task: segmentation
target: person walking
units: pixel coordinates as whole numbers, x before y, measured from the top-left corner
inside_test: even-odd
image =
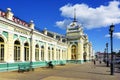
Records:
[[[96,65],[96,60],[94,58],[93,63],[95,65],[93,65],[95,69]]]
[[[102,62],[100,58],[99,63],[100,65]]]

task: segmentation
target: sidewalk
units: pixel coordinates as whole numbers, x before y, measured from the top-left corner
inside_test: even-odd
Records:
[[[106,65],[102,63],[103,64],[98,64],[95,66],[94,67],[93,63],[89,62],[90,63],[80,64],[68,64],[64,66],[57,66],[53,69],[39,68],[35,69],[35,71],[31,72],[33,71],[21,73],[15,72],[1,72],[0,75],[0,80],[120,80],[120,73],[115,73],[115,75],[110,75],[110,68],[108,67],[106,67]]]

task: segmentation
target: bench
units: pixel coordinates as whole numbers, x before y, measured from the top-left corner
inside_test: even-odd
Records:
[[[29,65],[26,64],[24,65],[18,65],[18,72],[27,72],[31,70],[33,71],[34,69],[28,64]]]
[[[60,64],[60,65],[64,66],[62,65],[65,65],[65,63],[61,61]]]
[[[50,67],[52,70],[54,66],[51,61],[47,63],[49,69]]]

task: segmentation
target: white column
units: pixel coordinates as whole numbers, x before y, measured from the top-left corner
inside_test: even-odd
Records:
[[[41,46],[39,46],[39,59],[41,62]]]
[[[7,46],[8,50],[8,60],[10,60],[6,62],[14,62],[14,48],[13,35],[12,33],[8,33],[8,43],[7,41],[8,47]]]
[[[24,59],[24,44],[22,44],[20,48],[21,48],[20,52],[21,50],[20,55],[20,59],[23,63]]]
[[[87,43],[86,48],[86,54],[87,52],[86,60],[89,60],[89,47]]]
[[[68,51],[67,54],[67,60],[71,60],[71,45],[69,45],[67,51]]]
[[[60,51],[61,55],[61,59],[60,60],[64,59],[63,58],[62,54],[63,55],[62,49],[60,50],[61,52]]]
[[[52,47],[50,47],[50,60],[52,60]]]
[[[65,56],[65,60],[67,60],[67,50],[65,48],[65,54],[64,52]]]
[[[56,58],[56,52],[57,54],[56,49],[56,44],[54,47],[54,60],[58,60]]]
[[[4,48],[4,54],[5,62],[8,62],[9,61],[8,56],[9,58],[7,47],[8,49],[8,45],[5,41]]]
[[[31,53],[30,57],[33,62],[35,61],[35,42],[32,38],[31,45],[31,46],[30,50],[31,48],[30,52],[31,50],[30,54]]]
[[[47,61],[48,61],[48,43],[46,43],[44,47],[44,60]]]
[[[62,60],[62,49],[60,49],[60,60]]]
[[[81,40],[78,44],[78,60],[83,60],[83,41]]]
[[[58,60],[58,49],[56,47],[56,60]]]

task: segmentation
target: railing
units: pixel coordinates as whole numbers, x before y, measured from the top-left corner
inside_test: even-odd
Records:
[[[29,27],[29,23],[28,23],[25,21],[20,19],[20,18],[13,16],[12,21],[16,23],[24,26]],[[6,17],[6,13],[2,10],[0,8],[0,17],[6,18],[4,17]]]
[[[16,23],[24,26],[29,27],[29,24],[26,22],[22,20],[21,19],[14,16],[13,17],[13,21]]]
[[[5,12],[1,11],[0,12],[0,16],[5,18],[5,14],[6,16]]]

